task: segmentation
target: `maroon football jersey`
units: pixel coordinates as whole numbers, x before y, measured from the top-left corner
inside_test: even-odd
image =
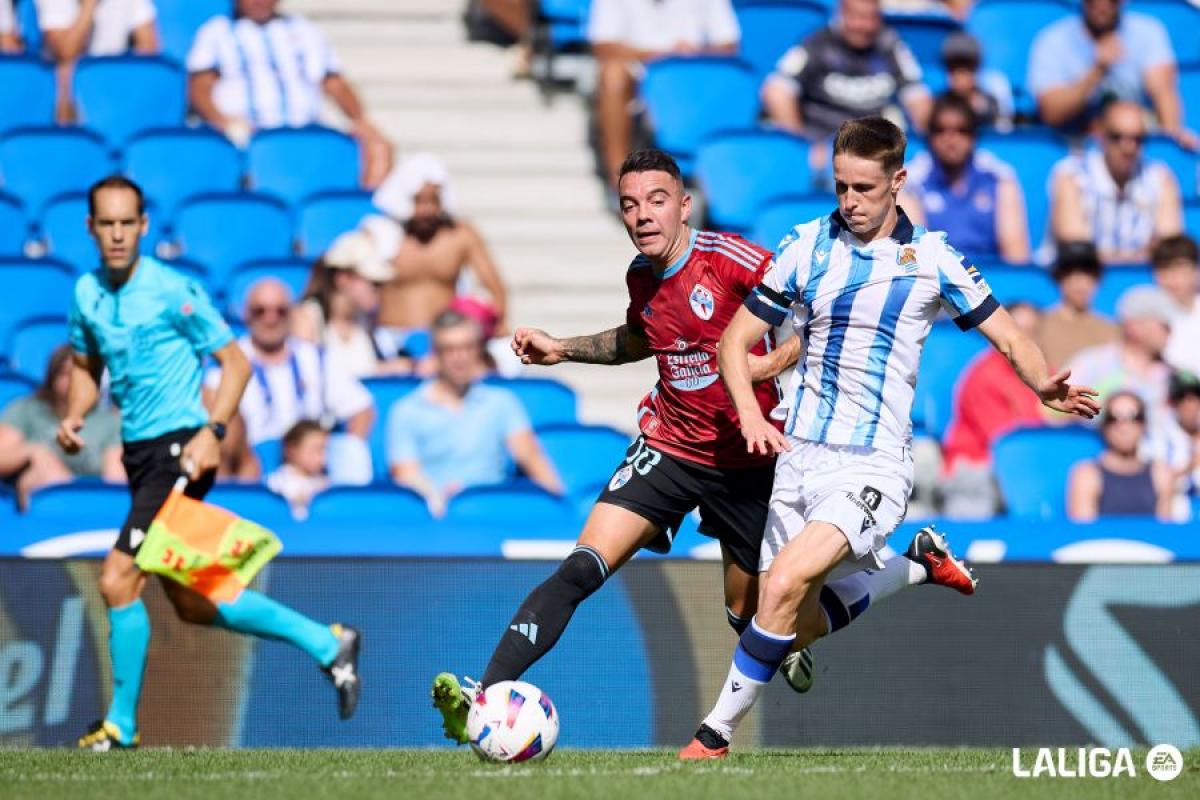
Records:
[[[749,292],[759,283],[771,261],[771,253],[733,234],[692,231],[689,251],[659,277],[646,257],[639,254],[626,273],[630,302],[625,319],[631,330],[641,333],[647,339],[658,364],[659,382],[638,407],[638,427],[652,445],[672,455],[701,464],[718,467],[752,467],[769,463],[773,457],[747,453],[733,405],[718,375],[717,344],[723,332]],[[777,380],[758,384],[754,389],[765,417],[781,400]],[[762,355],[774,347],[773,334],[768,334],[751,352]]]

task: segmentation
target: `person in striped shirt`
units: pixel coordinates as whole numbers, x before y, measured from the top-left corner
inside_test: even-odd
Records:
[[[878,116],[844,122],[834,138],[833,163],[838,209],[827,217],[796,226],[781,242],[766,275],[734,316],[718,347],[719,371],[732,398],[748,452],[779,454],[759,565],[761,590],[757,612],[737,645],[730,671],[717,703],[680,757],[684,759],[724,758],[735,729],[793,647],[828,633],[849,621],[821,612],[821,593],[831,571],[844,561],[886,576],[879,553],[905,514],[913,477],[910,415],[922,345],[939,311],[944,308],[963,331],[976,327],[1010,362],[1020,377],[1048,407],[1090,419],[1099,410],[1092,390],[1067,383],[1069,371],[1050,374],[1041,351],[995,300],[982,276],[946,240],[945,234],[926,230],[910,222],[895,200],[907,177],[902,163],[907,139],[898,127]],[[767,421],[754,400],[747,354],[759,339],[790,316],[807,350],[791,382],[789,412],[783,432]],[[899,587],[908,580],[901,569],[893,577]]]

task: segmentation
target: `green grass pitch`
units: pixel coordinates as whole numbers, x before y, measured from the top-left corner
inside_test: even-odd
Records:
[[[1134,753],[1138,777],[1113,779],[1063,778],[1018,779],[1011,776],[1011,749],[760,750],[736,753],[722,763],[681,764],[670,751],[559,751],[542,764],[505,767],[481,764],[467,749],[445,750],[148,750],[132,753],[91,754],[49,750],[0,750],[0,798],[7,800],[42,800],[86,798],[292,800],[327,798],[342,800],[400,800],[447,797],[532,800],[544,798],[666,799],[774,800],[868,798],[875,800],[958,798],[981,800],[1020,798],[1200,798],[1200,749],[1185,754],[1186,771],[1171,783],[1156,783],[1142,768],[1144,753]]]

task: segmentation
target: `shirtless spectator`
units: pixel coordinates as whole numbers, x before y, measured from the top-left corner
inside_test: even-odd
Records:
[[[454,217],[454,197],[445,166],[430,154],[417,154],[403,161],[374,194],[374,204],[387,215],[375,215],[364,221],[363,227],[375,241],[381,255],[391,261],[395,276],[381,287],[378,325],[397,332],[399,349],[413,355],[423,355],[403,341],[410,333],[427,331],[434,319],[454,303],[459,282],[465,268],[469,267],[489,296],[498,329],[503,331],[507,299],[507,293],[496,266],[479,232],[469,223]]]

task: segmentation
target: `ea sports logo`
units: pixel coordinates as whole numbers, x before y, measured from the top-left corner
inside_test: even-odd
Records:
[[[690,305],[694,313],[700,318],[707,321],[711,318],[714,310],[714,299],[711,291],[701,284],[695,284],[689,298]]]
[[[1168,744],[1154,746],[1146,755],[1146,768],[1151,777],[1161,782],[1166,782],[1172,780],[1180,775],[1183,769],[1183,759],[1181,751],[1177,748]]]

